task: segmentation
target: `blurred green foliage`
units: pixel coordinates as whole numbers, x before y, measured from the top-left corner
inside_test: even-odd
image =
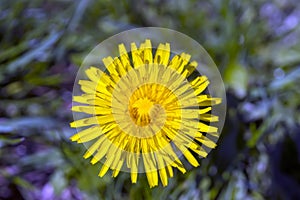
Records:
[[[0,175],[0,199],[245,199],[300,199],[300,193],[300,89],[300,5],[298,0],[257,0],[251,1],[241,0],[183,1],[179,0],[101,1],[86,1],[55,0],[51,1],[25,0],[16,1],[2,0],[0,4]],[[149,189],[145,176],[141,174],[137,184],[131,184],[128,173],[122,173],[115,180],[107,175],[101,179],[97,177],[100,165],[92,166],[87,160],[81,159],[85,148],[72,144],[68,138],[76,131],[69,128],[68,123],[73,120],[70,109],[73,83],[78,69],[83,59],[94,46],[108,37],[125,30],[144,26],[157,26],[175,29],[188,35],[204,46],[218,66],[226,85],[228,102],[227,119],[217,148],[209,154],[208,158],[201,161],[201,166],[185,174],[177,173],[166,188],[160,186],[153,189]]]

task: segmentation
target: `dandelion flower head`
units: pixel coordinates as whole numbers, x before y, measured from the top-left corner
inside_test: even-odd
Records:
[[[86,79],[78,81],[82,94],[73,97],[73,103],[72,111],[88,115],[71,123],[71,127],[78,128],[78,133],[72,136],[71,140],[80,143],[88,143],[89,145],[84,157],[86,159],[90,158],[91,163],[96,165],[100,160],[103,164],[99,173],[100,177],[104,176],[108,170],[112,170],[112,176],[116,178],[121,170],[130,172],[132,183],[136,183],[140,172],[145,172],[150,187],[157,186],[161,182],[163,186],[167,186],[169,177],[173,177],[173,169],[176,168],[183,173],[187,172],[183,160],[195,167],[199,166],[199,157],[207,157],[207,149],[216,148],[215,140],[219,137],[218,128],[212,125],[220,119],[211,113],[214,106],[221,103],[221,98],[211,97],[207,91],[207,87],[210,83],[207,77],[195,71],[198,63],[192,60],[192,56],[187,53],[173,54],[169,43],[160,43],[157,47],[152,47],[151,40],[147,39],[139,44],[132,42],[128,48],[122,43],[118,45],[119,56],[114,58],[109,56],[102,59],[105,71],[93,66],[88,67],[85,71]]]

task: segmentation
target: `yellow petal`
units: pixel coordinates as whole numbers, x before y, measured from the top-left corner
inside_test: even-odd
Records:
[[[208,134],[210,135],[218,138],[220,134],[217,132],[209,132]]]
[[[175,159],[173,163],[172,162],[172,166],[176,167],[176,168],[184,174],[186,171],[186,170],[183,165],[179,159]]]
[[[116,70],[116,66],[114,64],[114,59],[110,56],[108,57],[102,59],[102,60],[104,64],[105,65],[107,70],[108,70],[110,74],[113,74],[118,75],[118,72]]]
[[[207,152],[198,144],[194,142],[192,142],[188,147],[193,151],[199,155],[203,157],[206,157],[207,156]]]
[[[199,109],[199,114],[201,115],[210,111],[211,111],[212,108],[210,107],[206,107],[208,108]]]
[[[111,157],[113,160],[111,164],[111,169],[113,170],[117,169],[118,165],[118,163],[122,155],[122,150],[118,148],[116,148],[116,150],[112,156],[109,154],[107,155],[110,156],[111,156]]]
[[[207,133],[213,132],[217,132],[218,130],[218,128],[216,127],[210,126],[203,123],[199,122],[199,128],[198,126],[199,130],[199,131],[204,132],[209,132]]]
[[[206,89],[209,84],[209,81],[208,80],[202,83],[202,84],[197,86],[195,89],[195,95],[199,95],[201,93]]]
[[[90,133],[85,135],[81,137],[76,141],[79,143],[84,143],[92,140],[102,135],[103,134],[100,129],[99,130],[94,132],[90,132]]]
[[[219,138],[217,137],[219,137],[219,133],[217,132],[210,132],[206,133],[212,136],[215,137]],[[195,137],[200,137],[204,136],[203,133],[199,132],[195,134]]]
[[[188,71],[187,77],[191,75],[197,67],[198,65],[199,64],[195,61],[190,62],[186,67],[187,72]]]
[[[94,114],[95,110],[94,106],[73,106],[71,110],[75,112],[83,112],[89,114]]]
[[[173,170],[171,165],[167,165],[166,167],[168,176],[172,178],[173,176]]]
[[[168,42],[166,45],[160,44],[159,45],[156,51],[156,53],[154,59],[154,63],[156,64],[160,64],[166,66],[168,65],[170,54],[170,45]]]
[[[98,151],[94,156],[91,161],[91,164],[95,164],[96,163],[106,155],[109,148],[110,148],[111,144],[111,143],[107,138],[103,141],[104,142],[100,144]]]
[[[101,70],[95,67],[92,67],[92,66],[85,71],[85,72],[89,79],[93,81],[94,82],[98,83],[103,73]]]
[[[117,166],[112,175],[113,177],[117,177],[118,173],[119,175],[120,169],[121,169],[124,162],[124,158],[123,157],[120,161],[119,159]]]
[[[123,65],[121,61],[120,61],[118,57],[115,57],[114,60],[115,65],[116,69],[117,72],[120,77],[124,77],[122,76],[126,75],[127,71],[126,73],[126,68],[124,67],[127,67]],[[114,79],[117,81],[120,79],[118,78],[119,79]]]
[[[185,67],[186,65],[189,61],[191,56],[189,54],[181,53],[180,55],[179,62],[177,67],[177,71],[180,73],[183,73],[181,72],[185,71]],[[187,70],[187,73],[183,76],[186,77],[188,73],[188,72]]]
[[[91,104],[87,101],[92,100],[96,97],[95,96],[94,94],[84,94],[80,96],[73,96],[73,101],[76,102],[86,104]]]
[[[89,87],[92,89],[96,88],[97,85],[98,84],[92,81],[86,80],[79,80],[78,83],[79,85]]]
[[[135,43],[131,43],[131,52],[133,64],[135,69],[136,69],[141,66],[144,65],[143,61],[139,54],[139,50],[137,48]]]
[[[84,118],[79,120],[73,121],[75,122],[70,123],[70,125],[72,128],[88,126],[92,125],[97,124],[99,123],[96,117],[91,117],[89,118]]]
[[[103,137],[101,137],[92,145],[91,145],[83,156],[86,160],[88,158],[94,154],[101,144],[106,138],[102,136]]]
[[[157,154],[156,156],[157,158],[159,173],[161,181],[163,185],[163,186],[167,186],[168,182],[167,172],[166,171],[164,162],[162,157],[160,156],[162,155]]]
[[[91,127],[79,132],[71,137],[71,139],[70,137],[71,141],[77,141],[81,138],[91,134],[94,132],[97,132],[95,133],[100,132],[101,134],[101,130],[99,126],[94,126],[92,127]]]
[[[124,44],[120,44],[119,47],[119,52],[121,61],[123,66],[126,71],[128,71],[132,69],[132,67],[130,63],[129,57],[127,53],[127,51]],[[122,75],[121,72],[120,74]]]
[[[142,48],[144,51],[144,63],[147,64],[152,64],[153,62],[152,50],[151,41],[148,39],[146,39],[144,47]]]
[[[177,147],[178,147],[185,157],[189,162],[192,166],[196,167],[200,165],[199,164],[197,160],[195,158],[190,152],[187,148],[180,144],[178,144],[174,142]]]
[[[199,106],[211,106],[216,105],[221,103],[221,98],[206,98],[205,100],[201,99],[199,99],[198,104],[199,102]]]
[[[204,137],[196,137],[195,139],[202,143],[204,145],[210,148],[215,148],[217,145],[212,141],[206,137],[202,136]]]
[[[136,154],[134,153],[132,153],[131,162],[131,179],[132,183],[136,183],[138,174],[138,158]]]
[[[109,168],[110,167],[104,164],[101,169],[98,175],[99,177],[103,177],[105,175]]]
[[[119,160],[119,159],[121,155],[122,154],[118,154],[117,152],[119,151],[121,153],[121,152],[116,146],[112,145],[111,145],[109,149],[107,151],[106,160],[102,167],[102,169],[100,171],[99,176],[102,177],[105,175],[109,168],[114,169],[115,169],[116,166],[113,167],[112,165],[115,159]],[[117,156],[118,156],[119,155],[119,157],[114,157]]]
[[[98,123],[102,125],[112,122],[115,122],[115,120],[112,114],[109,115],[97,116]]]
[[[219,119],[219,117],[211,114],[201,114],[200,116],[200,120],[206,121],[209,122],[217,122]]]
[[[196,88],[208,80],[206,76],[199,76],[190,82],[193,87]]]

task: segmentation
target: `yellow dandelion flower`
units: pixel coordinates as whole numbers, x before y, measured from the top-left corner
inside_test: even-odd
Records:
[[[73,97],[73,101],[78,103],[72,107],[73,111],[88,114],[92,116],[76,120],[71,123],[71,127],[82,128],[79,132],[71,137],[71,140],[80,143],[92,142],[83,158],[92,157],[91,163],[104,162],[99,174],[102,178],[110,168],[113,172],[111,176],[116,177],[123,168],[130,170],[132,183],[137,183],[138,172],[145,172],[150,187],[157,186],[160,179],[163,186],[168,185],[168,178],[173,176],[173,168],[177,168],[183,173],[187,172],[182,162],[181,155],[194,167],[200,166],[194,155],[207,157],[207,149],[215,148],[216,144],[211,138],[219,136],[217,127],[211,125],[211,122],[218,122],[218,117],[211,114],[212,106],[220,103],[222,99],[212,97],[205,91],[209,83],[208,77],[195,72],[197,62],[191,60],[191,55],[184,53],[173,55],[169,43],[160,44],[154,49],[148,38],[138,48],[135,43],[131,43],[130,51],[127,51],[124,44],[119,45],[119,57],[106,57],[102,60],[107,70],[103,71],[96,67],[90,67],[84,71],[88,80],[79,80],[79,84],[83,94]]]

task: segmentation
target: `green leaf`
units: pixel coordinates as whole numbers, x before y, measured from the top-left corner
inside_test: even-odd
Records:
[[[247,141],[247,146],[251,148],[255,146],[260,138],[261,138],[267,127],[267,125],[266,124],[262,124],[259,128],[257,128],[255,123],[252,123],[250,126],[250,131],[252,134],[251,138]]]
[[[7,135],[0,135],[0,147],[6,145],[15,145],[21,143],[23,140],[24,142],[24,137],[16,138],[11,138],[11,136]],[[1,129],[1,126],[0,128]],[[1,133],[1,130],[0,131]]]
[[[67,184],[67,179],[66,181],[65,176],[62,170],[56,170],[56,172],[51,176],[51,180],[50,180],[53,186],[54,190],[56,194],[59,194],[66,188]]]
[[[227,86],[228,87],[232,89],[238,97],[242,98],[246,95],[248,82],[248,73],[245,67],[235,62],[230,64],[229,64],[225,70],[224,75],[224,80]]]
[[[38,47],[26,53],[19,58],[8,65],[7,66],[8,72],[12,73],[19,69],[23,69],[25,66],[38,57],[38,55],[40,55],[44,53],[49,50],[49,48],[55,44],[58,40],[60,37],[62,33],[54,32],[53,32],[43,41],[38,45]]]
[[[30,189],[30,190],[35,188],[31,183],[20,177],[14,177],[13,180],[14,183],[19,186],[26,189]]]

